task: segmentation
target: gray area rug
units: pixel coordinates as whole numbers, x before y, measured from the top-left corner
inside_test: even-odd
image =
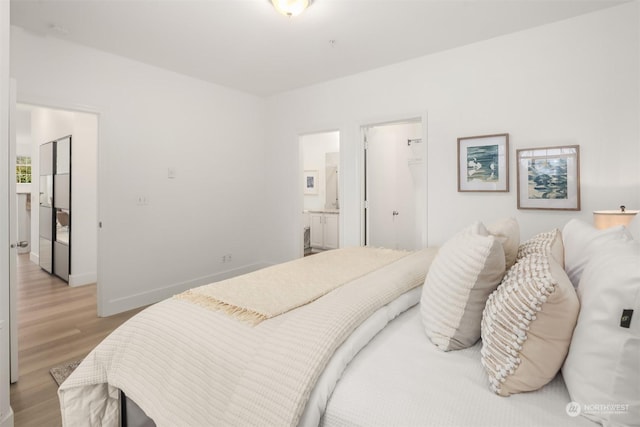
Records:
[[[59,365],[50,369],[50,373],[58,385],[59,387],[66,379],[76,368],[80,364],[81,360],[76,360]]]

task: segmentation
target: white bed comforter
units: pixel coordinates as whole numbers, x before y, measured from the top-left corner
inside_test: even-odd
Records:
[[[298,424],[317,379],[335,351],[354,330],[375,312],[422,283],[436,250],[428,249],[407,256],[391,264],[346,284],[312,303],[252,326],[220,313],[178,299],[170,299],[154,305],[128,321],[94,349],[58,390],[64,426],[117,426],[119,422],[119,403],[118,390],[122,390],[142,408],[159,426],[243,425],[281,426]],[[317,418],[320,414],[307,411],[305,417]],[[328,393],[323,391],[318,398],[327,400]],[[324,405],[313,402],[313,409]]]
[[[599,427],[595,423],[582,416],[570,416],[565,409],[571,400],[561,375],[539,390],[502,397],[490,391],[486,373],[480,362],[481,342],[462,350],[443,352],[430,342],[424,331],[418,304],[422,288],[416,288],[402,297],[413,298],[414,307],[404,312],[371,340],[357,355],[342,374],[325,408],[319,425],[323,427],[352,427],[356,426],[379,427],[397,426],[412,427]]]

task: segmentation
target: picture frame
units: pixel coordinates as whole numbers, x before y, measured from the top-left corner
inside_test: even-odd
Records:
[[[305,195],[317,195],[319,192],[318,170],[305,170],[303,176],[303,186]]]
[[[458,156],[458,192],[509,192],[509,133],[496,134],[458,138],[457,152]]]
[[[558,210],[577,211],[581,210],[580,187],[580,170],[579,145],[562,146],[524,149],[519,149],[516,154],[517,162],[518,188],[517,209]]]

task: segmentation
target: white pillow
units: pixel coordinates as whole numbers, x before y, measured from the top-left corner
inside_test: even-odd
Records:
[[[562,369],[563,376],[572,400],[581,405],[581,414],[604,425],[637,425],[640,420],[640,241],[629,241],[617,240],[603,245],[594,255],[584,270],[577,292],[581,305],[581,309],[567,358]],[[631,321],[625,325],[624,315]],[[633,313],[623,311],[633,309]]]
[[[473,345],[480,337],[481,320],[486,301],[489,295],[499,284],[505,272],[505,256],[503,246],[495,237],[490,235],[482,223],[476,222],[447,241],[439,250],[427,274],[421,297],[421,315],[426,334],[437,347],[445,351],[461,349]]]
[[[508,269],[515,263],[520,242],[520,232],[519,225],[515,218],[506,218],[487,225],[486,227],[489,233],[498,239],[502,245],[505,253],[506,269]]]
[[[636,214],[628,226],[628,230],[635,240],[640,241],[640,213]]]
[[[563,227],[562,234],[565,252],[565,269],[574,287],[578,286],[583,271],[588,262],[592,252],[607,242],[617,240],[627,240],[632,238],[630,234],[624,226],[617,226],[601,230],[596,229],[594,226],[578,219],[572,219]]]

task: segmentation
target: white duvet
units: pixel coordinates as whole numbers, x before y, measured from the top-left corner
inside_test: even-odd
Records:
[[[129,320],[94,349],[58,390],[64,426],[117,426],[119,422],[118,390],[122,390],[159,426],[201,426],[218,425],[241,426],[293,426],[298,424],[316,381],[336,350],[355,329],[378,310],[422,283],[436,250],[430,249],[408,255],[391,264],[346,284],[312,303],[252,326],[217,311],[207,309],[183,300],[169,299],[151,307]]]
[[[379,329],[374,317],[381,317],[381,323],[393,310],[383,310],[363,324],[336,354],[318,384],[322,384],[326,377],[339,375],[339,380],[325,408],[324,396],[327,389],[315,390],[322,398],[307,409],[307,415],[312,411],[316,416],[321,406],[323,414],[319,425],[329,427],[368,426],[436,427],[535,427],[578,426],[595,427],[599,425],[581,416],[573,417],[567,414],[566,408],[570,398],[561,375],[538,391],[502,397],[490,392],[486,374],[480,363],[480,342],[468,349],[446,352],[440,351],[428,340],[421,321],[418,303],[420,298],[421,288],[416,288],[399,299],[414,306],[396,318],[369,342],[344,369],[344,360],[336,361],[343,349],[350,353],[361,344],[351,341]],[[318,425],[315,418],[307,416],[308,423],[303,426]]]

